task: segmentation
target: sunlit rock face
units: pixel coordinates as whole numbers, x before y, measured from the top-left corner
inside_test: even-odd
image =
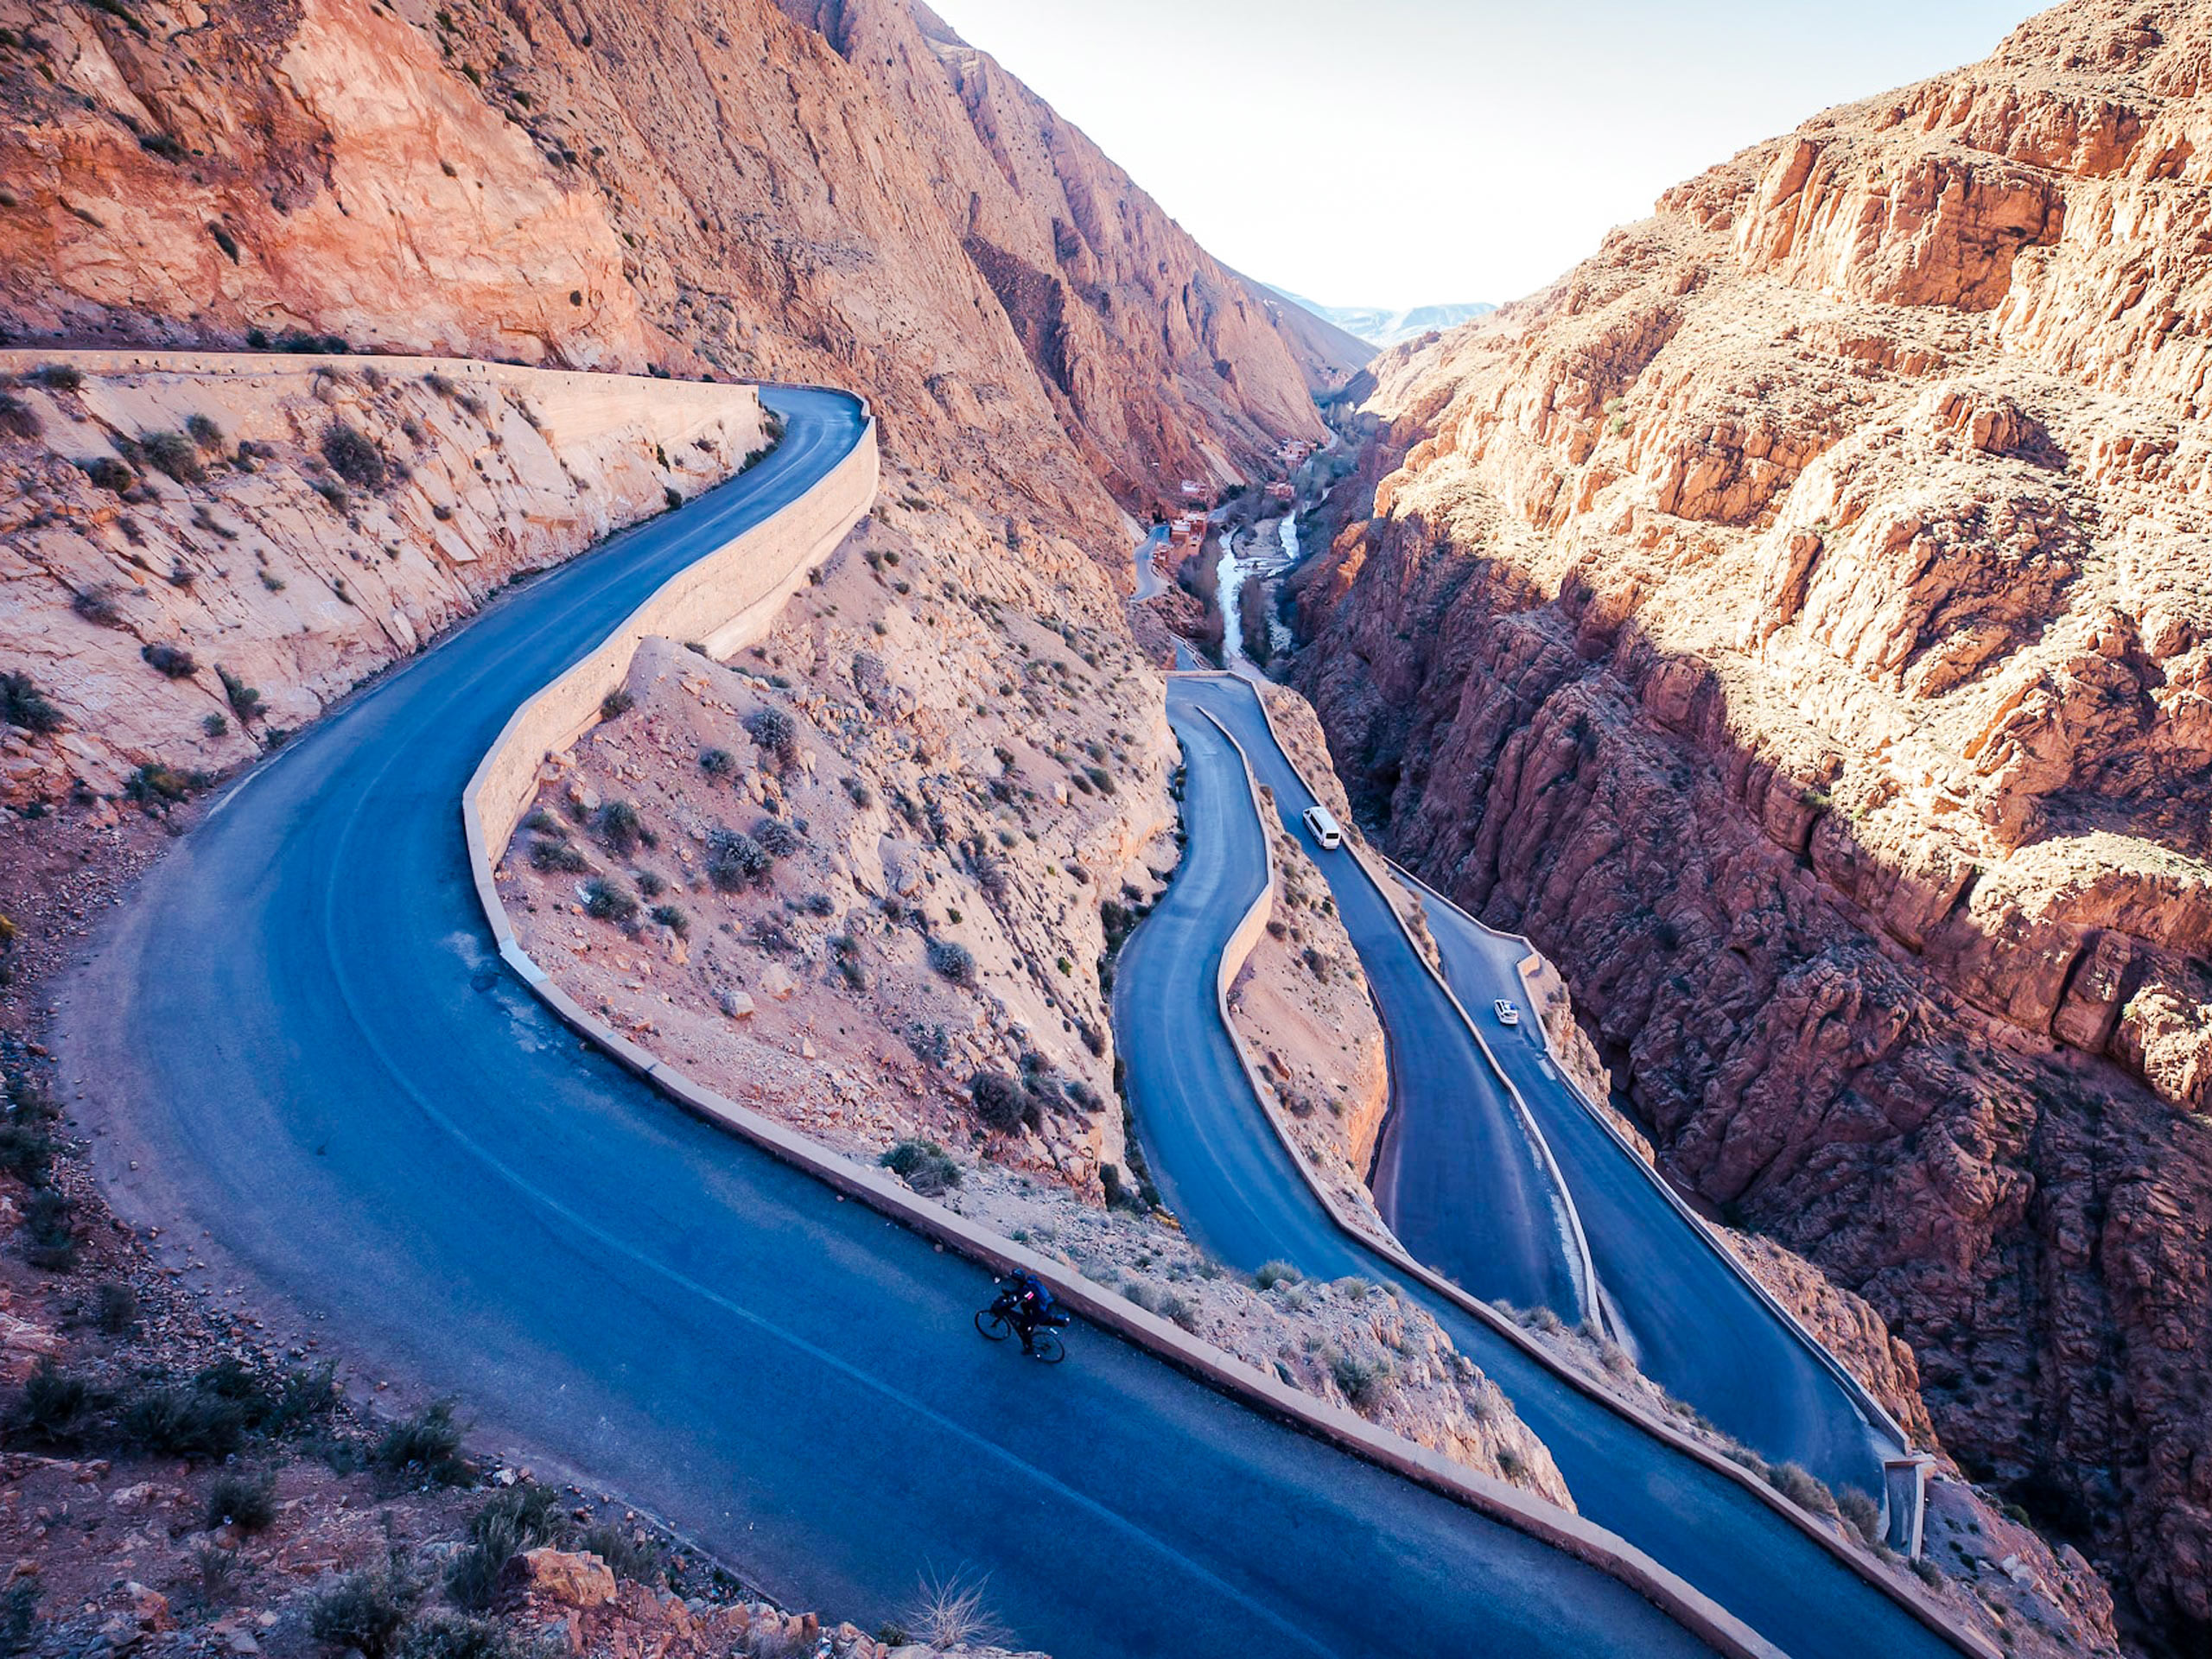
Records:
[[[1548,289],[1433,343],[1385,356],[1369,407],[1391,424],[1387,474],[1305,586],[1302,682],[1319,705],[1357,804],[1387,821],[1397,852],[1492,921],[1528,931],[1561,965],[1669,1169],[1867,1297],[1912,1346],[1944,1441],[2129,1577],[2152,1619],[2185,1633],[2212,1619],[2212,1304],[2207,1230],[2212,1202],[2212,506],[2208,506],[2207,161],[2212,6],[2082,3],[2036,18],[1973,68],[1831,112],[1679,187]]]
[[[931,16],[892,0],[822,8],[725,0],[677,16],[656,0],[618,5],[296,0],[208,12],[188,0],[108,11],[26,0],[7,19],[28,41],[0,82],[0,226],[12,253],[0,274],[0,324],[14,340],[93,339],[236,346],[249,333],[339,334],[356,346],[485,355],[561,365],[807,378],[855,386],[879,400],[893,456],[980,481],[1069,527],[1119,525],[1109,494],[1141,504],[1185,476],[1224,479],[1287,435],[1320,436],[1310,393],[1357,365],[1318,327],[1278,332],[1281,310],[1211,258],[1077,130]]]

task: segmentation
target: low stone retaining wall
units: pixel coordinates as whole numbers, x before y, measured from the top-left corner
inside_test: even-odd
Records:
[[[1001,1274],[1018,1268],[1034,1273],[1076,1313],[1239,1400],[1563,1551],[1629,1586],[1717,1651],[1733,1659],[1784,1659],[1780,1651],[1701,1592],[1621,1539],[1557,1506],[1469,1470],[1337,1407],[1293,1389],[1128,1300],[917,1194],[885,1173],[835,1154],[799,1132],[712,1091],[621,1035],[575,1001],[520,946],[495,886],[493,847],[503,848],[532,791],[542,756],[569,743],[597,717],[598,701],[620,683],[639,639],[653,633],[711,639],[727,652],[764,626],[814,563],[829,553],[873,500],[877,466],[872,422],[852,453],[789,509],[681,572],[620,626],[607,643],[517,710],[467,785],[462,804],[473,878],[503,959],[569,1027],[690,1110],[948,1248]],[[1246,952],[1265,921],[1267,891],[1237,930]]]

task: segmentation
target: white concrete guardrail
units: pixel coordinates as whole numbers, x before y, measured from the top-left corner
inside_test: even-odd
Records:
[[[1594,1105],[1563,1065],[1541,1020],[1537,1020],[1538,1034],[1559,1083],[1662,1195],[1682,1221],[1770,1312],[1803,1344],[1853,1399],[1853,1403],[1904,1453],[1885,1462],[1911,1462],[1910,1438],[1891,1413],[1713,1233],[1705,1221],[1633,1147],[1607,1113]],[[1524,935],[1502,932],[1473,918],[1420,877],[1379,854],[1392,876],[1431,900],[1455,911],[1482,931],[1522,948],[1523,954],[1515,970],[1532,1011],[1542,1004],[1534,975],[1547,969],[1558,971]]]
[[[1561,1207],[1563,1224],[1573,1254],[1572,1267],[1590,1316],[1605,1335],[1618,1337],[1623,1334],[1610,1313],[1578,1210],[1547,1140],[1523,1096],[1500,1069],[1480,1030],[1441,974],[1430,961],[1381,880],[1365,861],[1362,842],[1356,831],[1347,835],[1344,848],[1385,906],[1416,959],[1460,1020],[1510,1099],[1522,1135],[1535,1152]],[[1308,793],[1319,799],[1296,766],[1268,712],[1265,697],[1255,689],[1253,694],[1279,751]],[[1225,671],[1209,671],[1183,675],[1188,678],[1217,678],[1250,683],[1243,677]],[[1249,757],[1224,725],[1209,713],[1208,717],[1228,737],[1244,760],[1248,780],[1254,779]]]
[[[1300,1392],[1118,1295],[911,1191],[887,1173],[836,1154],[803,1134],[711,1090],[613,1030],[582,1007],[523,950],[496,887],[494,845],[503,849],[534,788],[540,761],[594,723],[601,698],[620,683],[639,641],[648,635],[708,639],[723,655],[761,633],[781,605],[872,505],[879,471],[872,417],[854,451],[790,507],[686,568],[623,621],[604,644],[517,709],[467,785],[461,804],[473,880],[503,959],[565,1025],[683,1107],[927,1237],[997,1272],[1032,1271],[1068,1306],[1100,1327],[1153,1352],[1225,1394],[1554,1548],[1624,1583],[1728,1659],[1786,1659],[1781,1651],[1708,1597],[1621,1538],[1554,1504],[1465,1468],[1324,1401]],[[1265,918],[1268,892],[1238,931],[1247,950]]]
[[[1999,1650],[1986,1638],[1954,1620],[1947,1611],[1889,1573],[1877,1567],[1810,1515],[1779,1494],[1764,1481],[1649,1410],[1564,1364],[1513,1321],[1407,1254],[1402,1246],[1381,1252],[1405,1272],[1484,1323],[1551,1373],[1586,1396],[1612,1410],[1721,1476],[1731,1480],[1779,1515],[1943,1639],[1978,1659],[1999,1659]],[[1287,1123],[1238,1045],[1238,1052],[1279,1134],[1294,1154],[1293,1161],[1338,1227],[1351,1236],[1372,1245],[1372,1236],[1314,1176],[1296,1153]],[[1828,1365],[1841,1370],[1840,1363],[1736,1262],[1735,1267]],[[1264,696],[1254,690],[1270,734],[1294,776],[1319,799],[1274,722]],[[1700,1219],[1670,1191],[1667,1193],[1712,1249],[1728,1254]],[[1263,831],[1267,822],[1247,758],[1247,781],[1252,785],[1255,810],[1262,815]],[[1659,1177],[1622,1140],[1623,1149],[1656,1181]],[[1497,1064],[1477,1030],[1478,1039],[1496,1071]],[[1359,866],[1369,880],[1379,882],[1379,878],[1363,862]],[[1888,1414],[1874,1405],[1880,1421],[1895,1427]],[[1408,877],[1445,904],[1450,903],[1414,878]],[[1924,1489],[1924,1465],[1916,1478],[1916,1484]],[[1917,1459],[1885,1459],[1885,1472],[1893,1465]],[[1863,1394],[1864,1389],[1846,1372],[1845,1380]],[[1511,935],[1537,955],[1524,938]],[[1897,1443],[1906,1444],[1906,1437],[1897,1429]],[[1587,1109],[1590,1104],[1578,1094],[1577,1097]],[[1618,1137],[1618,1131],[1608,1122],[1605,1127]]]

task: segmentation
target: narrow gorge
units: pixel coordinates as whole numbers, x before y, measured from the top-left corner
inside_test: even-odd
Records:
[[[1765,1231],[1872,1303],[1916,1356],[1923,1392],[1945,1448],[2133,1586],[2140,1617],[2186,1651],[2212,1630],[2212,849],[2206,837],[2212,696],[2204,377],[2212,353],[2199,258],[2212,9],[2083,3],[2025,23],[1980,65],[1832,111],[1678,187],[1554,284],[1486,320],[1383,355],[1360,400],[1383,435],[1366,475],[1338,486],[1333,544],[1300,576],[1298,683],[1319,706],[1356,805],[1396,855],[1491,924],[1526,932],[1560,965],[1620,1095],[1670,1177],[1718,1217]]]

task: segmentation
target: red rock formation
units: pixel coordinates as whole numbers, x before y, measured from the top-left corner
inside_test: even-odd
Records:
[[[1020,513],[1098,531],[1118,523],[1100,480],[1128,503],[1154,499],[1180,475],[1224,476],[1288,434],[1319,435],[1306,369],[1341,379],[1304,334],[1288,345],[1258,296],[1205,253],[1087,141],[994,63],[901,0],[850,0],[835,7],[721,0],[679,18],[662,5],[563,0],[431,7],[421,0],[289,0],[208,15],[188,0],[135,0],[100,10],[68,0],[5,0],[0,16],[22,42],[0,60],[0,228],[13,252],[0,276],[0,324],[15,338],[239,344],[249,328],[343,334],[358,345],[501,356],[569,365],[816,378],[858,386],[880,401],[893,455],[984,480]]]
[[[2139,1606],[2170,1632],[2201,1641],[2212,1605],[2212,512],[2208,512],[2206,177],[2212,4],[2081,2],[2038,16],[1973,69],[1832,112],[1678,188],[1548,290],[1427,348],[1387,355],[1368,409],[1389,420],[1395,470],[1305,588],[1305,677],[1362,806],[1389,817],[1395,849],[1492,921],[1527,931],[1565,969],[1671,1172],[1862,1294],[1916,1351],[1925,1396],[1945,1443],[2131,1578]]]

